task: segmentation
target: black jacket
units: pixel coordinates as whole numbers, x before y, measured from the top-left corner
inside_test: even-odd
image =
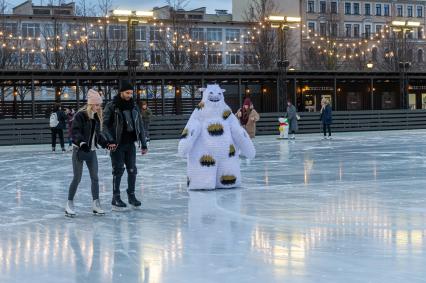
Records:
[[[80,111],[75,114],[74,119],[72,123],[72,131],[71,129],[72,137],[72,142],[79,147],[82,142],[87,143],[90,148],[90,143],[92,132],[92,122],[89,118],[86,111]],[[105,148],[107,144],[101,133],[100,128],[100,121],[96,113],[94,117],[95,125],[95,132],[96,134],[95,139],[95,143],[97,147],[98,143],[103,148]]]
[[[124,128],[124,123],[125,119],[123,114],[117,105],[117,101],[116,96],[111,102],[107,103],[104,110],[103,129],[103,135],[107,142],[107,143],[120,145],[122,133]],[[131,111],[137,138],[140,148],[147,149],[146,139],[144,130],[140,111],[135,103],[133,108]]]
[[[59,122],[57,126],[54,128],[59,129],[65,130],[66,128],[66,123],[67,117],[65,113],[61,110],[59,110],[55,112],[57,116],[57,118]]]

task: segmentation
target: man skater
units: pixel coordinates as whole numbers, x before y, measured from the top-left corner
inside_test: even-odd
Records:
[[[112,209],[118,211],[126,209],[126,204],[121,200],[120,193],[120,185],[122,176],[126,167],[128,178],[128,187],[127,192],[129,204],[133,207],[136,208],[141,206],[141,202],[136,199],[135,194],[135,187],[137,171],[136,164],[136,150],[135,143],[137,140],[143,156],[148,152],[147,148],[145,135],[140,111],[133,99],[133,87],[128,81],[123,81],[118,94],[105,106],[103,122],[103,131],[105,138],[108,142],[112,164],[113,182],[113,188]]]

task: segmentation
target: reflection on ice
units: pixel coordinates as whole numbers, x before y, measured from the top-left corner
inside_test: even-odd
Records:
[[[186,192],[185,160],[175,158],[176,141],[152,141],[150,156],[137,158],[140,171],[137,193],[143,195],[143,210],[119,214],[108,213],[105,217],[97,218],[90,214],[90,180],[85,174],[76,201],[79,216],[74,219],[64,219],[62,209],[71,175],[70,155],[52,154],[40,146],[12,148],[0,148],[0,173],[0,210],[0,282],[154,282],[225,282],[424,282],[426,261],[426,164],[419,156],[426,156],[426,132],[344,134],[330,142],[324,142],[312,135],[300,136],[296,142],[280,141],[272,137],[260,137],[255,140],[259,157],[249,163],[241,162],[245,184],[242,189],[207,192]],[[101,198],[105,207],[109,209],[111,173],[108,155],[100,154]],[[358,136],[362,134],[362,144]]]

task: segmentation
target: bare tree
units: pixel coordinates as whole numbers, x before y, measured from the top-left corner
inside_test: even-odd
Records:
[[[277,35],[276,30],[273,29],[270,24],[264,23],[266,18],[267,18],[271,15],[276,14],[278,10],[276,5],[273,0],[252,0],[248,6],[244,16],[245,21],[252,23],[252,28],[246,31],[244,35],[247,44],[245,52],[246,56],[246,61],[253,63],[260,69],[268,69],[275,68],[277,55]],[[261,22],[261,25],[257,24]]]

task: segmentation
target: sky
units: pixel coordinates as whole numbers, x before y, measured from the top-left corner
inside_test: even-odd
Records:
[[[166,5],[166,1],[162,0],[113,0],[115,8],[127,9],[134,10],[151,10],[154,6],[160,7]],[[214,13],[214,9],[225,9],[231,12],[232,6],[232,0],[190,0],[188,4],[185,9],[192,9],[202,7],[206,7],[209,13]],[[10,8],[26,1],[27,0],[6,0],[9,4],[9,8]],[[33,4],[39,5],[41,0],[33,0]],[[97,5],[98,0],[87,0]],[[66,3],[74,1],[72,0],[65,0]],[[73,0],[78,4],[79,0]],[[49,0],[44,0],[45,4]]]

